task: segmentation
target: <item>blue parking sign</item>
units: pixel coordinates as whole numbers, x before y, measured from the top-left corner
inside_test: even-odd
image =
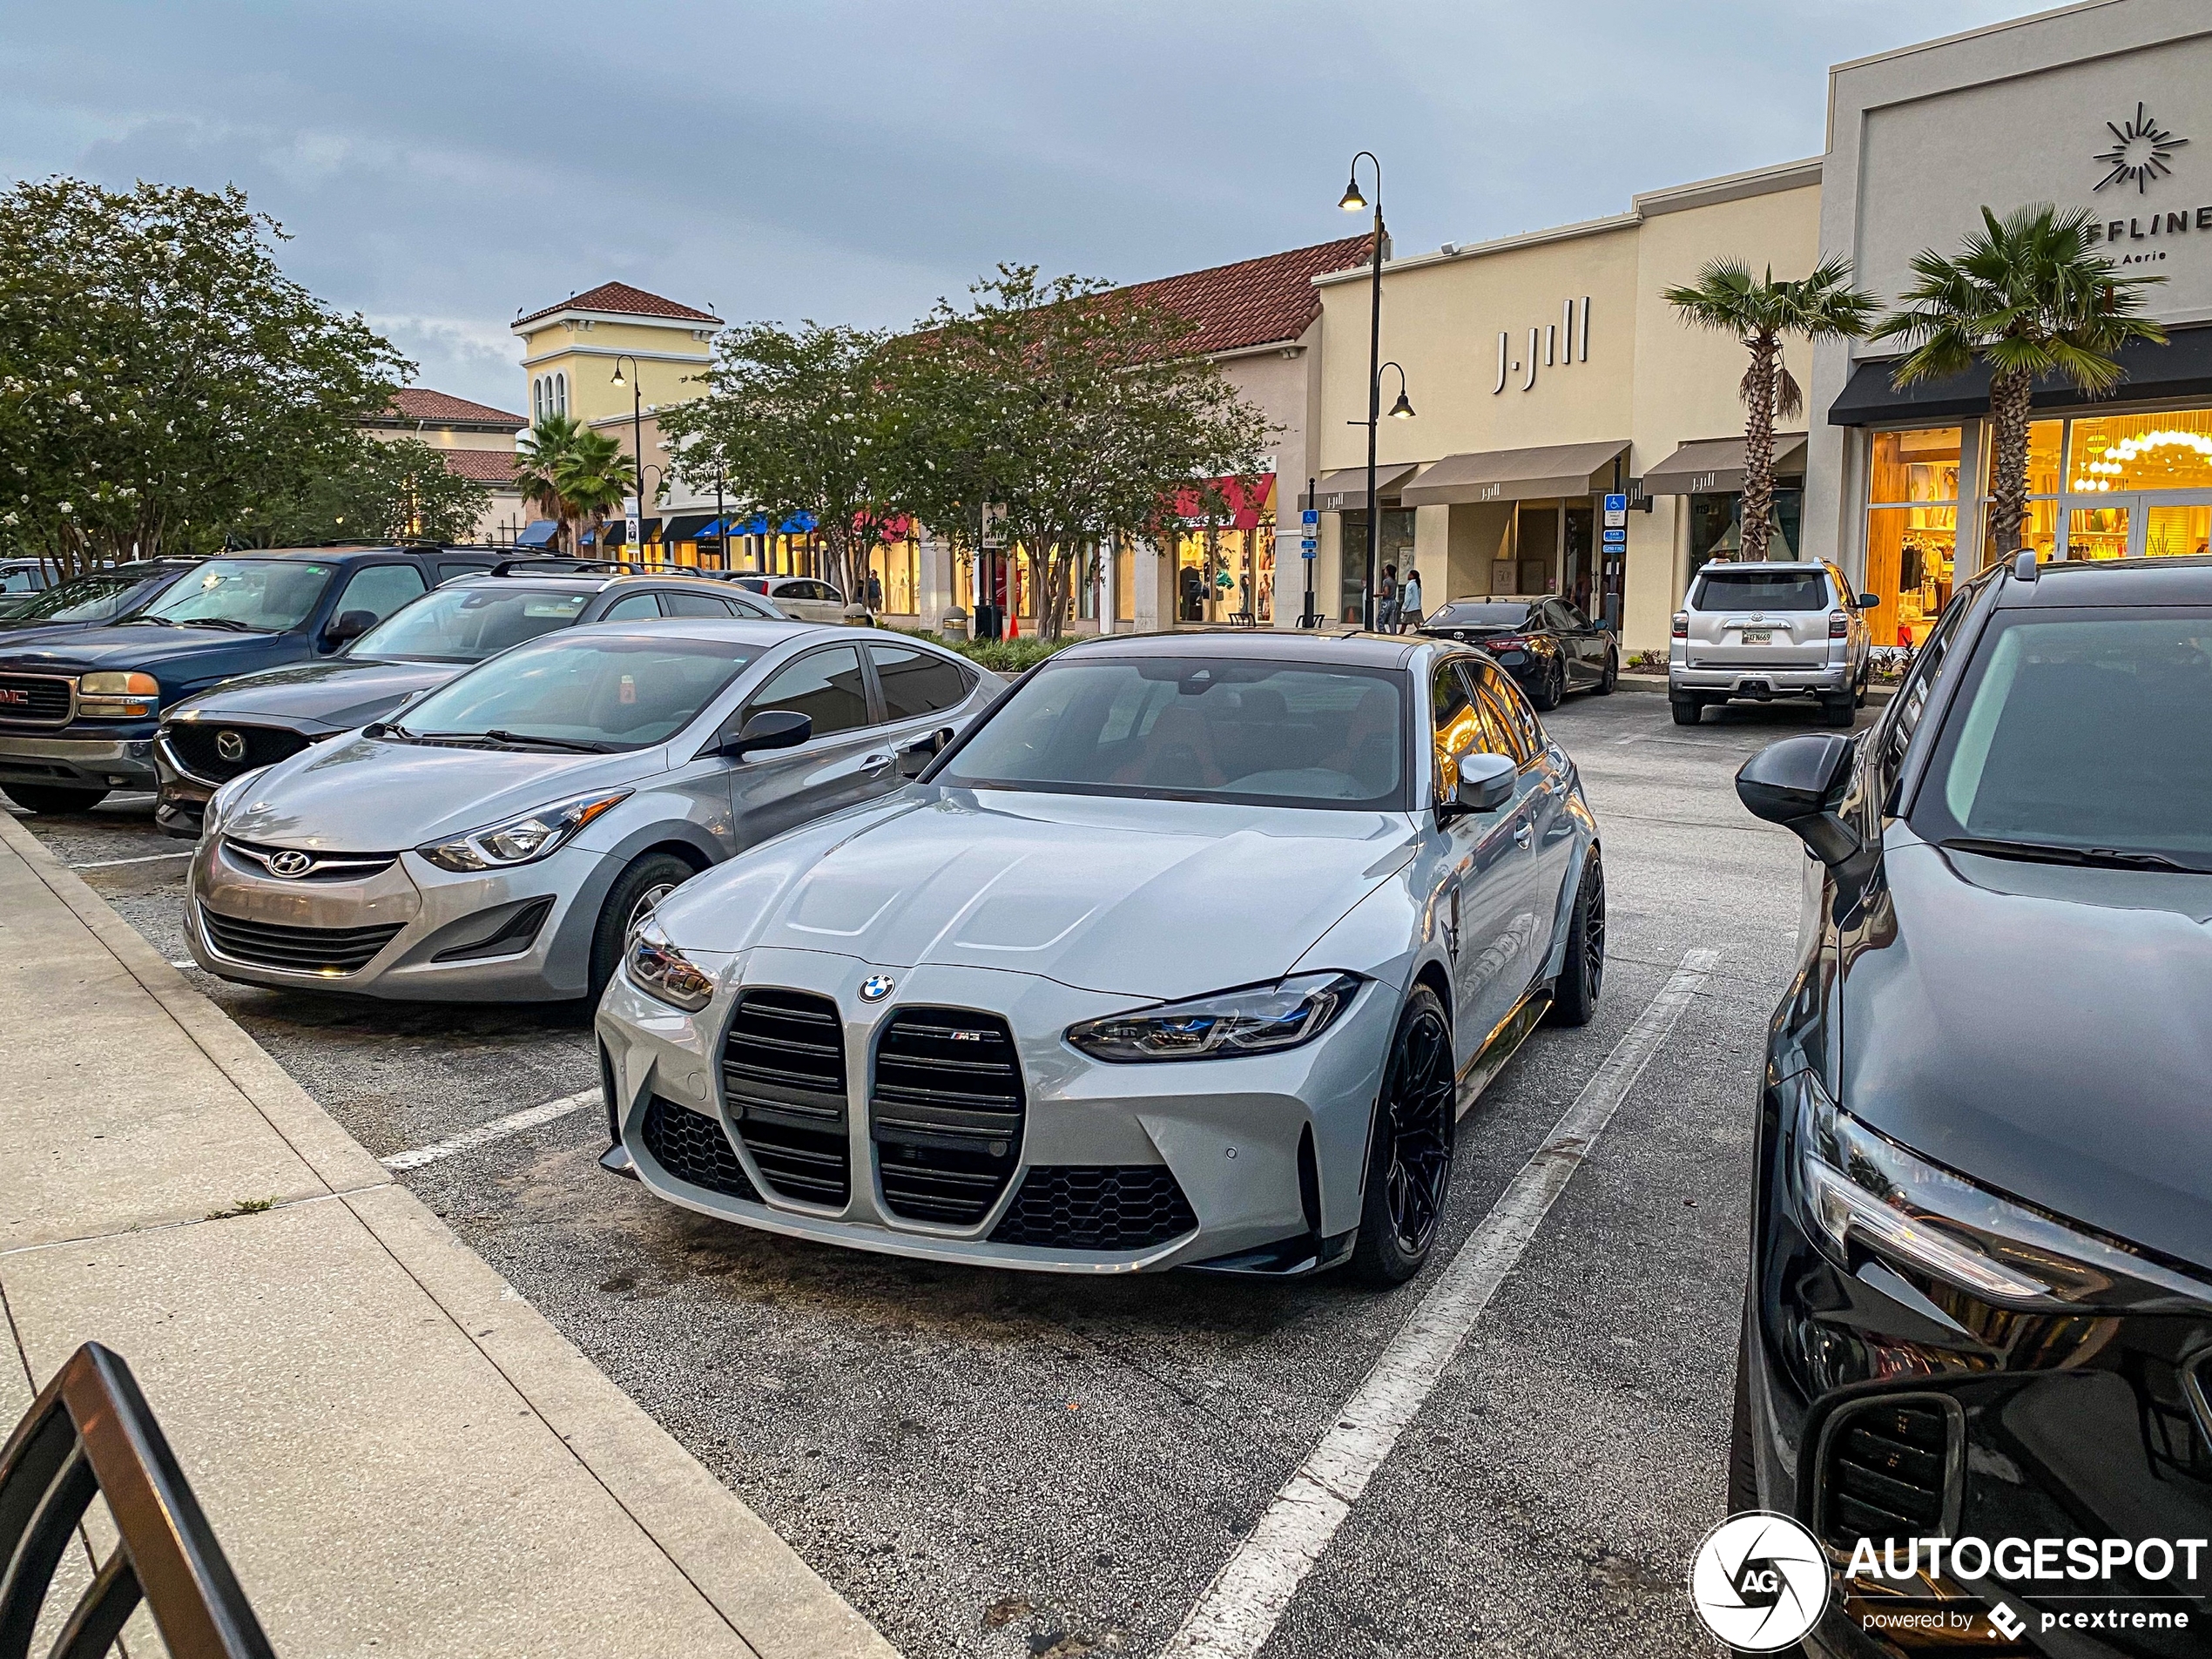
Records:
[[[1610,493],[1603,496],[1603,509],[1608,512],[1625,512],[1628,506],[1628,498],[1625,493]]]

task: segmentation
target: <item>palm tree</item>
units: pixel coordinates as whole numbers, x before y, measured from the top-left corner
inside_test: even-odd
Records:
[[[563,415],[550,415],[541,417],[532,428],[518,439],[515,482],[526,502],[557,523],[556,542],[564,550],[574,551],[570,543],[571,529],[576,515],[560,487],[558,475],[580,437],[590,435],[579,421]]]
[[[1741,535],[1743,558],[1751,562],[1765,560],[1771,527],[1774,438],[1777,417],[1793,418],[1804,409],[1803,391],[1783,361],[1783,342],[1791,336],[1811,340],[1854,338],[1865,333],[1878,306],[1874,295],[1850,287],[1850,262],[1838,259],[1824,261],[1804,279],[1777,282],[1770,267],[1760,280],[1738,260],[1714,260],[1702,266],[1693,284],[1665,289],[1662,297],[1683,314],[1684,322],[1733,335],[1748,348],[1751,359],[1738,389],[1747,411]]]
[[[2029,204],[2000,219],[1985,206],[1983,229],[1970,235],[1954,258],[1925,249],[1911,261],[1918,281],[1901,299],[1899,307],[1872,330],[1871,339],[1900,341],[1910,348],[1892,373],[1896,387],[1957,375],[1980,361],[1991,370],[1990,407],[1994,443],[1991,546],[1992,559],[2011,557],[2020,545],[2027,494],[2027,451],[2033,394],[2037,380],[2058,374],[2091,395],[2108,392],[2123,376],[2114,355],[2128,341],[2166,342],[2160,325],[2139,314],[2142,287],[2165,280],[2161,276],[2119,276],[2114,260],[2090,251],[2084,210],[2060,212],[2050,204]]]
[[[551,478],[570,521],[588,521],[597,536],[610,514],[635,489],[636,466],[616,440],[587,428],[577,432],[553,463]]]

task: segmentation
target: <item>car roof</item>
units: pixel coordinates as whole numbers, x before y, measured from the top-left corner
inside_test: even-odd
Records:
[[[1114,636],[1087,639],[1064,649],[1049,661],[1089,658],[1215,658],[1242,660],[1302,660],[1336,664],[1393,668],[1404,666],[1414,651],[1440,643],[1410,637],[1370,633],[1322,634],[1318,632],[1270,630]]]
[[[2212,556],[2184,556],[2101,561],[2056,561],[2040,565],[2034,583],[2006,579],[1998,602],[2000,608],[2063,606],[2145,606],[2212,604]]]
[[[857,641],[865,631],[841,624],[783,621],[770,619],[667,618],[624,622],[597,622],[561,631],[563,640],[582,637],[628,636],[645,632],[655,637],[726,642],[772,647],[806,635]]]
[[[1467,604],[1514,604],[1527,605],[1534,605],[1561,596],[1550,595],[1507,595],[1492,594],[1463,596],[1453,598],[1446,602],[1447,607]]]
[[[725,584],[710,575],[677,570],[667,573],[584,571],[568,570],[537,572],[524,569],[510,569],[501,575],[488,571],[448,580],[442,587],[481,586],[501,589],[522,582],[569,590],[593,593],[625,584],[672,584],[678,587],[696,587],[719,594]]]
[[[1699,574],[1712,570],[1747,570],[1753,571],[1784,570],[1802,572],[1824,570],[1824,563],[1819,560],[1801,559],[1797,560],[1740,561],[1716,561],[1701,567]]]

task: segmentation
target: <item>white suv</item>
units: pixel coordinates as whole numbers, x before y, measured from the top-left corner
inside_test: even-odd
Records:
[[[1673,617],[1669,671],[1669,698],[1676,725],[1697,725],[1704,707],[1737,698],[1815,698],[1831,725],[1849,728],[1863,699],[1871,661],[1871,635],[1864,611],[1879,602],[1875,595],[1855,594],[1833,565],[1808,561],[1708,564],[1694,576],[1683,610]]]

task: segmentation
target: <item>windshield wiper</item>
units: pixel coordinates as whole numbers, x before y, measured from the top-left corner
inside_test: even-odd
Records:
[[[195,617],[183,619],[170,624],[256,633],[273,631],[256,628],[233,618],[210,617],[203,618]]]
[[[121,624],[133,624],[145,623],[171,627],[180,625],[165,617],[148,613],[143,613],[121,619]]]
[[[516,733],[502,729],[489,729],[479,732],[409,732],[405,735],[411,739],[424,741],[455,741],[481,740],[522,746],[537,746],[577,752],[597,753],[613,752],[612,746],[603,743]]]
[[[2078,846],[1994,838],[1959,837],[1939,843],[1946,848],[2010,860],[2086,867],[2206,873],[2201,867],[2185,864],[2161,853],[2119,849]]]

